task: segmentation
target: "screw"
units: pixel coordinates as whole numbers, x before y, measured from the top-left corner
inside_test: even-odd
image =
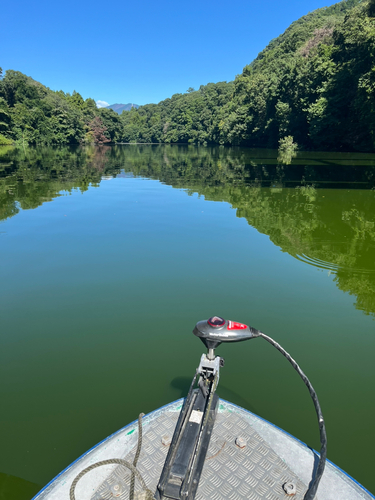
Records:
[[[238,447],[242,449],[242,448],[246,447],[247,443],[247,442],[244,438],[240,437],[237,437],[235,442]]]
[[[296,485],[292,482],[288,482],[283,484],[283,488],[286,494],[290,496],[294,496],[297,492],[297,490]]]
[[[123,487],[121,483],[116,483],[118,484],[114,484],[110,489],[113,497],[119,497],[121,494],[123,490]]]
[[[167,434],[166,434],[162,436],[162,444],[165,446],[169,446],[171,443],[171,437]]]

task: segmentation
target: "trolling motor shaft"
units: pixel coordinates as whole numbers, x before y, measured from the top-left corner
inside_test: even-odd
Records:
[[[194,500],[208,448],[217,412],[219,399],[215,392],[218,384],[220,367],[224,366],[224,360],[215,354],[215,349],[223,342],[235,342],[242,341],[259,336],[258,330],[243,324],[226,320],[218,316],[214,316],[207,320],[198,322],[193,331],[194,335],[200,338],[208,350],[207,355],[203,354],[181,411],[155,495],[156,500]],[[198,376],[198,388],[194,388]]]

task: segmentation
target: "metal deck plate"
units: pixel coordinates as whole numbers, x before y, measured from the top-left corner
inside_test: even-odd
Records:
[[[288,499],[302,500],[307,487],[252,427],[249,421],[240,414],[220,405],[198,489],[196,500],[284,500]],[[167,411],[156,418],[148,428],[144,429],[142,449],[137,467],[150,490],[155,492],[169,447],[162,444],[162,437],[166,435],[172,437],[179,413],[175,411]],[[116,498],[123,500],[129,499],[130,472],[120,465],[100,486],[91,498],[95,500],[112,500]],[[293,482],[298,492],[291,497],[284,492],[283,484]],[[130,462],[134,460],[136,445],[129,454],[121,457]],[[236,444],[237,437],[246,440],[246,446],[240,449]],[[137,479],[135,491],[140,489]],[[121,494],[115,486],[120,485]]]

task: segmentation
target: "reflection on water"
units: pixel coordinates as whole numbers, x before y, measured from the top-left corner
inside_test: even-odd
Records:
[[[53,200],[63,190],[69,192],[74,189],[78,189],[82,192],[86,191],[89,185],[99,186],[102,176],[106,174],[107,163],[106,148],[90,149],[71,149],[67,148],[55,149],[16,149],[8,148],[4,151],[0,146],[0,221],[16,215],[20,209],[33,209],[45,202]]]
[[[237,215],[246,218],[249,223],[259,231],[268,235],[273,243],[289,254],[319,268],[326,269],[335,275],[334,279],[338,287],[342,290],[356,296],[356,307],[368,314],[375,312],[375,263],[374,259],[375,249],[375,192],[371,190],[321,190],[310,187],[301,186],[295,189],[284,189],[274,193],[272,189],[263,189],[255,187],[247,187],[235,196],[233,191],[228,199],[237,210]]]
[[[14,216],[22,209],[35,208],[60,195],[61,191],[70,192],[75,189],[85,192],[89,185],[98,186],[102,180],[131,175],[157,179],[171,186],[204,196],[208,200],[229,202],[236,211],[237,216],[243,218],[261,233],[268,235],[271,241],[283,251],[310,265],[327,270],[340,290],[355,296],[355,306],[366,314],[375,315],[375,155],[327,153],[298,153],[290,165],[279,165],[276,150],[246,150],[239,148],[201,148],[178,146],[115,146],[117,147],[14,150],[10,148],[0,150],[0,221]]]

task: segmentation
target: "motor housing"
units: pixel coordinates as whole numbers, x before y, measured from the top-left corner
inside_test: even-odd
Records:
[[[209,349],[216,349],[222,342],[238,342],[257,337],[261,334],[258,330],[250,326],[230,320],[225,320],[224,318],[217,316],[213,316],[207,320],[199,321],[196,325],[193,331],[194,335],[200,338],[204,344]]]

